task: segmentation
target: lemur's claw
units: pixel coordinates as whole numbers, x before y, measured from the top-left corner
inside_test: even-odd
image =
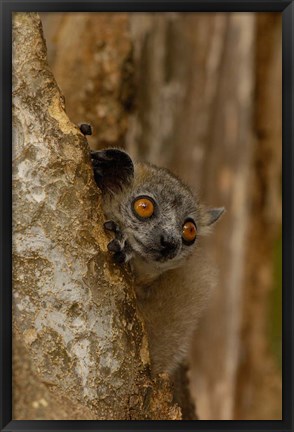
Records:
[[[79,128],[83,135],[92,135],[92,129],[91,125],[87,124],[81,124],[79,127]]]
[[[107,247],[109,251],[114,252],[121,252],[122,248],[120,244],[117,239],[113,239],[112,241],[108,243]]]
[[[116,252],[113,256],[113,258],[114,262],[121,265],[125,263],[126,261],[126,255],[124,251],[119,251],[121,252]]]
[[[107,246],[107,247],[109,251],[114,253],[112,257],[113,261],[118,264],[121,265],[125,263],[127,259],[127,256],[124,250],[125,246],[126,245],[122,245],[117,239],[113,239]]]
[[[124,263],[128,262],[132,255],[132,252],[130,246],[122,232],[118,224],[112,220],[109,220],[104,223],[104,228],[109,231],[114,233],[115,238],[108,243],[107,247],[109,251],[113,253],[112,257],[114,262],[120,265],[124,264]]]
[[[109,231],[115,232],[115,233],[119,231],[119,228],[117,224],[112,220],[109,220],[104,223],[104,228]]]

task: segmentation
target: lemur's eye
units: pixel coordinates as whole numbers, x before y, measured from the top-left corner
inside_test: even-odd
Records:
[[[152,216],[154,212],[154,204],[151,200],[146,197],[143,197],[136,199],[133,204],[133,207],[136,214],[137,215],[142,218],[148,218]]]
[[[183,226],[182,229],[182,237],[186,244],[191,244],[195,241],[197,234],[197,229],[195,224],[191,221],[186,221]]]

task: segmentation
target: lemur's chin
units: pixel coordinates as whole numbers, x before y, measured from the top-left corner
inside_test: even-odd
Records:
[[[173,254],[167,255],[163,255],[162,257],[162,254],[159,260],[162,262],[165,262],[170,261],[174,259],[176,257],[177,253]]]
[[[163,263],[172,261],[172,260],[176,258],[177,254],[177,252],[173,252],[169,254],[161,254],[163,253],[159,251],[152,256],[153,260],[154,261]]]

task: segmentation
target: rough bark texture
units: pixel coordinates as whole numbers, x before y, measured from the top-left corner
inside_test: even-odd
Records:
[[[172,378],[173,390],[174,401],[181,407],[182,415],[183,420],[197,420],[199,419],[197,415],[195,401],[191,394],[190,387],[190,382],[188,374],[189,370],[189,366],[187,364],[183,364],[178,367]]]
[[[49,47],[48,54],[48,61],[63,93],[66,97],[67,107],[67,114],[71,120],[77,124],[82,122],[89,123],[94,127],[94,135],[88,138],[91,147],[96,148],[112,145],[123,146],[128,125],[128,116],[133,107],[134,88],[132,54],[132,44],[129,36],[128,25],[128,14],[122,13],[48,13],[41,16]]]
[[[147,343],[141,321],[137,315],[130,278],[109,262],[106,246],[107,239],[102,229],[103,219],[100,203],[100,197],[93,179],[87,142],[75,125],[70,122],[64,111],[64,101],[47,63],[46,52],[39,15],[28,13],[16,13],[13,19],[13,261],[13,322],[16,335],[21,339],[30,357],[33,372],[42,385],[50,389],[54,398],[61,398],[69,417],[91,419],[181,419],[180,409],[171,402],[172,398],[166,378],[162,377],[153,382],[149,379],[149,360]],[[15,398],[14,418],[20,419]],[[56,418],[54,412],[47,414],[46,419]]]

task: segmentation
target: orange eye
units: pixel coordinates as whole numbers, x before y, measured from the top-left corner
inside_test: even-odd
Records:
[[[154,212],[154,206],[153,202],[150,199],[146,198],[140,198],[135,201],[133,206],[134,206],[135,213],[142,218],[148,218],[152,216]]]
[[[187,221],[183,226],[182,232],[182,236],[185,241],[189,243],[193,243],[196,238],[197,234],[197,230],[195,224],[191,221]]]

